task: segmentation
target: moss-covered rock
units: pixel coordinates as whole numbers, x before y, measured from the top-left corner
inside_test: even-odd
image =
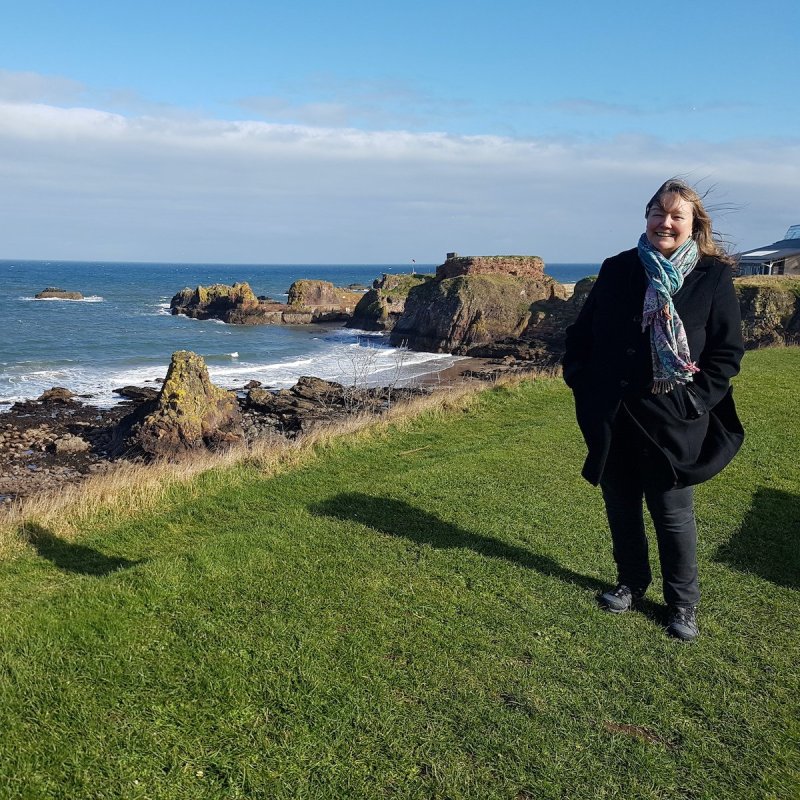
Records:
[[[352,319],[348,323],[348,327],[370,330],[392,330],[405,309],[405,303],[409,293],[414,288],[433,279],[433,275],[403,273],[405,274],[383,274],[381,278],[374,281],[373,288],[363,295],[356,306]]]
[[[405,344],[413,349],[440,352],[466,353],[471,347],[485,344],[509,337],[518,337],[529,322],[532,304],[543,299],[567,296],[564,287],[549,276],[535,277],[519,277],[504,273],[486,273],[430,280],[410,290],[406,299],[404,312],[392,330],[391,342],[396,345]]]
[[[760,346],[784,343],[797,343],[800,339],[800,278],[785,276],[754,276],[735,279],[734,283],[739,299],[742,316],[742,323],[745,346],[750,349]]]
[[[268,297],[256,297],[248,283],[236,283],[231,286],[216,284],[207,287],[185,288],[173,297],[170,306],[172,314],[181,314],[198,319],[218,319],[227,323],[243,325],[278,324],[305,324],[316,322],[339,321],[349,319],[361,294],[338,288],[327,282],[312,280],[298,280],[289,289],[289,304],[278,303]]]
[[[226,322],[240,322],[245,316],[258,314],[262,302],[255,295],[248,283],[244,282],[231,285],[217,284],[209,286],[185,287],[171,299],[170,308],[172,314],[181,314],[197,319],[219,319]]]
[[[173,459],[188,452],[236,443],[242,439],[241,416],[236,395],[212,384],[205,363],[199,355],[188,351],[178,351],[173,354],[166,378],[158,397],[121,422],[115,440],[128,450],[139,450],[151,457]]]

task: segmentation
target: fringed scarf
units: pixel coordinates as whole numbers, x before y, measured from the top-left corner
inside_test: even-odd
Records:
[[[672,297],[682,286],[685,278],[700,260],[696,242],[691,237],[668,258],[653,247],[646,235],[642,234],[638,244],[638,255],[644,267],[648,280],[644,301],[642,320],[642,331],[650,325],[650,333],[653,380],[652,392],[657,394],[672,391],[676,385],[689,383],[699,368],[692,362],[684,327],[674,307]]]

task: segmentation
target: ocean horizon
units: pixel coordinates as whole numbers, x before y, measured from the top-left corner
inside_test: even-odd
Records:
[[[381,264],[209,264],[35,260],[0,260],[3,292],[0,298],[0,313],[6,322],[0,333],[0,412],[19,400],[34,399],[53,386],[66,387],[92,405],[107,407],[122,400],[113,390],[128,385],[156,385],[164,377],[173,351],[190,349],[205,358],[213,382],[233,390],[254,379],[273,389],[289,387],[305,374],[349,384],[411,383],[422,375],[437,372],[456,362],[458,357],[446,354],[421,353],[389,346],[387,334],[343,328],[340,324],[237,326],[214,320],[200,321],[170,314],[169,301],[182,287],[247,281],[256,294],[284,301],[292,281],[305,278],[329,281],[338,286],[360,285],[367,288],[384,273],[434,272],[437,265]],[[564,284],[598,272],[599,264],[549,264],[544,271]],[[84,300],[34,300],[34,295],[49,286],[82,293]]]

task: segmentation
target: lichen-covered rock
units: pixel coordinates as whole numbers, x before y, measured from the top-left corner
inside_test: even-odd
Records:
[[[373,288],[361,297],[355,308],[352,319],[347,323],[347,327],[369,330],[392,330],[405,309],[405,303],[409,293],[412,289],[433,278],[433,275],[417,274],[383,274],[381,278],[374,281]]]
[[[73,291],[68,291],[60,288],[52,287],[48,287],[35,295],[35,299],[51,299],[74,300],[82,300],[84,297],[81,292]]]
[[[171,314],[181,314],[197,319],[218,319],[229,324],[248,325],[275,324],[307,324],[315,322],[341,321],[349,318],[361,294],[338,288],[325,281],[301,280],[292,284],[289,291],[289,304],[283,304],[266,297],[257,297],[247,283],[236,283],[231,286],[217,284],[210,286],[186,287],[173,297],[170,304]]]
[[[280,312],[284,306],[269,300],[259,300],[247,282],[232,285],[216,284],[207,287],[198,285],[195,289],[186,287],[173,297],[170,304],[171,313],[175,315],[180,314],[197,319],[217,319],[234,324],[262,324],[276,320],[272,318],[277,310],[277,321],[280,322]]]
[[[124,448],[139,450],[152,457],[172,459],[188,452],[232,444],[242,440],[241,414],[235,394],[215,386],[211,382],[203,359],[197,354],[187,351],[178,351],[173,354],[167,376],[156,400],[145,404],[142,408],[120,423],[120,431],[116,437],[117,442],[124,440]]]
[[[596,280],[596,275],[578,281],[571,296],[565,299],[563,292],[558,292],[549,298],[534,302],[530,308],[530,318],[525,328],[518,337],[507,337],[488,344],[470,348],[467,354],[471,356],[491,358],[513,357],[522,361],[534,362],[541,367],[551,366],[557,362],[563,353],[566,329],[576,318]]]
[[[405,310],[393,328],[390,340],[393,345],[405,345],[416,350],[464,354],[472,347],[486,344],[508,337],[518,337],[529,322],[532,304],[543,299],[567,296],[564,287],[549,276],[535,277],[519,277],[506,273],[467,274],[453,278],[438,278],[424,283],[410,290],[405,303]]]
[[[800,339],[800,279],[787,276],[754,276],[735,279],[734,283],[739,299],[742,316],[742,325],[746,348],[750,349],[761,346],[783,343],[797,343]]]

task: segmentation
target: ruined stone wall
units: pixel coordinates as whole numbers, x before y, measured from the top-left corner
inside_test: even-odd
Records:
[[[503,274],[518,277],[542,278],[544,274],[544,262],[539,256],[517,256],[513,255],[493,256],[460,256],[456,254],[448,254],[447,260],[436,269],[436,277],[442,279],[468,275]]]

